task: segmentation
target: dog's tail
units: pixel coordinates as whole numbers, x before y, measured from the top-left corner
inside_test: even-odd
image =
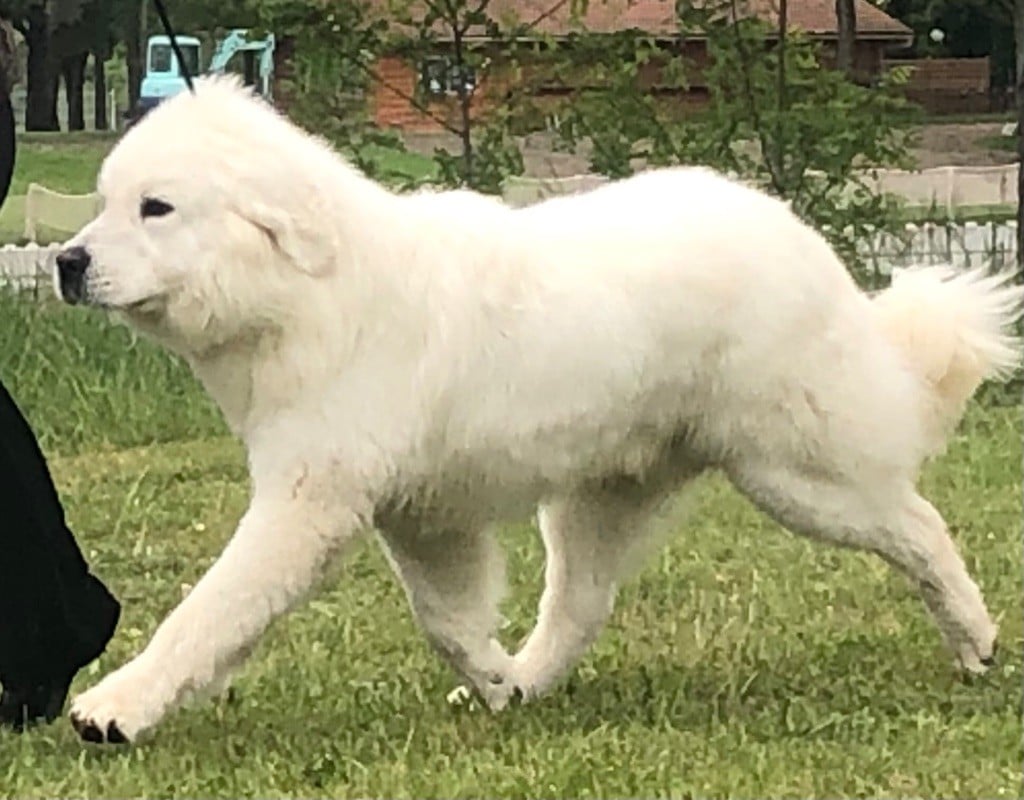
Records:
[[[891,287],[876,296],[873,302],[887,336],[905,355],[926,386],[925,420],[930,452],[941,451],[950,432],[960,419],[967,402],[985,379],[1007,377],[1020,365],[1021,341],[1012,331],[1021,316],[1024,286],[1014,284],[1012,272],[993,274],[984,269],[961,271],[948,267],[916,267],[894,273]]]

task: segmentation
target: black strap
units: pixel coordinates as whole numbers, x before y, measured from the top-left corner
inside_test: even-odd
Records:
[[[0,86],[0,207],[6,197],[9,190],[13,174],[16,153],[14,116],[10,97],[6,87]],[[192,77],[168,17],[163,0],[152,0],[163,28],[170,41],[172,49],[178,61],[180,69],[190,92],[195,93]]]
[[[170,41],[172,49],[178,61],[180,69],[190,93],[194,93],[194,88],[192,78],[182,54],[162,0],[153,0],[155,7],[163,28]]]

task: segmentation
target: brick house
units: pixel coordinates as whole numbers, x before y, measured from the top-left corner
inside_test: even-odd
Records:
[[[591,0],[582,18],[572,18],[570,3],[556,0],[491,0],[488,10],[495,19],[511,16],[530,25],[540,39],[557,44],[574,32],[609,33],[634,30],[647,34],[661,45],[683,55],[692,68],[686,91],[658,92],[668,101],[682,108],[697,107],[707,101],[707,87],[701,75],[708,58],[706,43],[699,35],[688,35],[685,41],[679,41],[674,1],[668,0]],[[445,57],[450,44],[439,31],[437,55],[424,58],[417,66],[397,54],[378,59],[375,71],[380,81],[375,83],[371,102],[376,125],[412,132],[436,131],[440,126],[435,117],[455,122],[459,111]],[[857,28],[854,56],[856,77],[867,82],[881,74],[886,52],[910,45],[913,31],[865,0],[855,0]],[[801,31],[822,43],[825,62],[834,57],[837,32],[834,0],[789,0],[787,30]],[[497,47],[488,55],[489,63],[486,74],[469,78],[474,89],[472,107],[477,110],[489,102],[500,102],[503,86],[513,78],[502,70],[502,53]],[[744,7],[773,27],[778,25],[777,4],[772,0],[745,0]],[[469,30],[464,39],[469,46],[487,49],[489,40],[482,31]],[[574,89],[562,81],[561,88],[548,86],[539,90],[553,99]],[[641,78],[641,88],[650,90],[657,82],[654,65]],[[431,113],[426,115],[407,99],[414,96],[427,105]],[[382,11],[386,0],[379,0]]]
[[[906,97],[932,114],[973,113],[997,110],[998,95],[990,90],[991,80],[991,58],[986,56],[969,58],[931,58],[886,60],[884,66],[888,68],[897,67],[909,68],[909,81],[902,92]]]

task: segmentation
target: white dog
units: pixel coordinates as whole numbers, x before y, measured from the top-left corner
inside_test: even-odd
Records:
[[[789,529],[821,540],[876,553],[914,580],[962,668],[982,672],[994,656],[996,629],[939,513],[914,489],[921,462],[938,450],[980,381],[1013,368],[1018,344],[1008,333],[1023,295],[1003,277],[929,269],[909,270],[874,300],[861,293],[827,243],[776,200],[703,169],[666,169],[518,211],[469,192],[397,195],[371,181],[231,81],[207,80],[156,109],[117,145],[99,174],[105,209],[60,254],[56,281],[64,299],[110,309],[187,360],[248,448],[253,500],[222,556],[156,632],[144,652],[72,702],[71,718],[84,739],[131,741],[191,695],[219,687],[272,621],[306,596],[331,560],[363,531],[376,530],[430,641],[492,709],[544,692],[576,663],[607,621],[625,565],[649,536],[651,516],[662,500],[706,468],[720,468],[740,491]],[[537,625],[518,654],[509,654],[495,638],[504,567],[490,527],[538,508],[548,567]]]

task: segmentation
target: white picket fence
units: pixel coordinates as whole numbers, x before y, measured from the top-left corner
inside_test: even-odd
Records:
[[[41,246],[31,243],[23,246],[7,245],[0,248],[0,286],[37,293],[52,281],[56,256],[60,249],[60,245]]]
[[[884,275],[890,274],[893,268],[927,264],[947,264],[962,269],[983,266],[995,269],[1008,268],[1015,264],[1017,256],[1017,223],[1010,221],[999,223],[980,223],[970,222],[944,225],[927,223],[921,225],[909,224],[900,233],[878,232],[858,242],[857,251],[861,265],[870,271]]]

